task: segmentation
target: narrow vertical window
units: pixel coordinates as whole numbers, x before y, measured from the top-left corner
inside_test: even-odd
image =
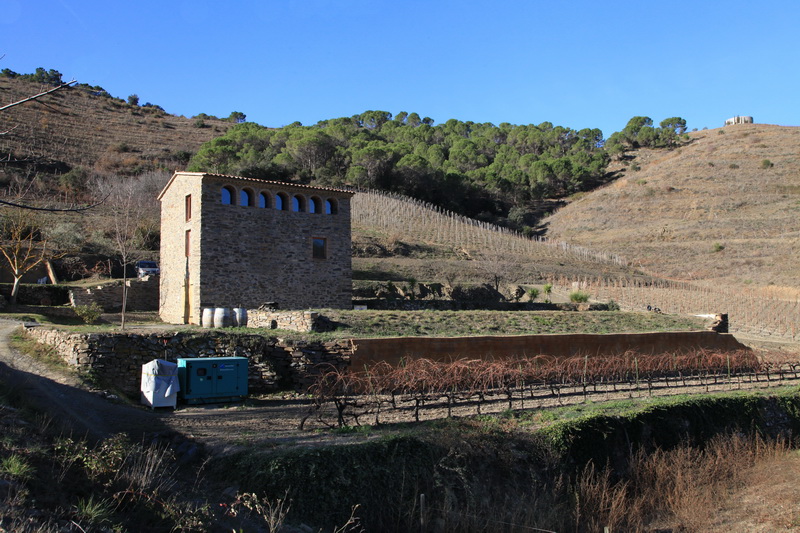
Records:
[[[185,233],[185,256],[188,257],[190,256],[191,244],[191,230],[186,230]]]
[[[252,193],[246,189],[242,189],[240,192],[240,206],[252,206]]]
[[[336,201],[332,199],[327,199],[325,202],[325,213],[328,214],[336,214],[338,211],[338,207]]]
[[[280,191],[276,196],[276,209],[281,210],[290,210],[290,203],[288,195]]]
[[[318,238],[316,237],[312,239],[312,255],[313,259],[327,259],[326,238]]]
[[[231,205],[235,197],[234,191],[232,187],[226,186],[221,189],[221,203],[225,205]]]
[[[269,206],[269,202],[267,194],[263,192],[262,191],[259,195],[259,208],[268,208]]]
[[[186,195],[185,198],[185,219],[186,221],[190,221],[192,217],[192,212],[191,195]]]

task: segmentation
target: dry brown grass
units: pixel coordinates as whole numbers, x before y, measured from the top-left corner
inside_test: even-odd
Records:
[[[672,151],[641,150],[635,153],[639,171],[627,169],[621,177],[606,187],[581,197],[547,219],[550,236],[599,250],[621,254],[649,273],[673,279],[710,281],[717,285],[788,287],[784,292],[796,295],[796,288],[800,283],[800,153],[796,150],[800,139],[800,128],[755,124],[691,133],[692,142]],[[764,169],[762,163],[766,158],[774,164]]]
[[[37,158],[45,161],[60,160],[71,167],[81,166],[103,172],[124,171],[143,164],[155,164],[174,165],[175,154],[181,151],[195,152],[202,144],[223,133],[233,124],[219,120],[206,120],[207,128],[195,128],[195,120],[162,113],[150,108],[132,106],[120,101],[93,95],[87,90],[78,87],[57,92],[40,100],[14,107],[0,115],[0,131],[12,130],[1,138],[0,151],[12,152],[17,158]],[[13,102],[40,91],[39,84],[0,76],[1,104]]]
[[[729,436],[713,438],[703,449],[686,445],[670,450],[657,450],[652,453],[637,453],[633,457],[625,480],[615,482],[607,469],[598,471],[590,464],[576,482],[576,522],[578,530],[601,531],[608,525],[612,531],[773,531],[777,529],[752,529],[748,525],[764,523],[787,525],[797,516],[791,512],[775,513],[774,506],[779,502],[788,509],[796,507],[799,491],[791,490],[788,483],[781,488],[790,490],[777,501],[765,498],[754,498],[750,485],[755,480],[768,481],[764,474],[775,471],[778,465],[793,465],[793,475],[782,477],[795,480],[798,471],[797,456],[783,439],[769,442],[760,437],[750,437],[734,434]],[[754,504],[749,515],[742,513],[738,507],[744,500]]]

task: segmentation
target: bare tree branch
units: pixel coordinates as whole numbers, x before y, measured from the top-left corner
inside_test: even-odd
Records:
[[[78,81],[74,79],[70,81],[48,90],[15,102],[6,105],[0,108],[0,112],[23,103],[34,100],[46,95],[57,91],[66,87],[68,87],[77,82]]]
[[[87,210],[98,206],[104,203],[108,197],[107,195],[105,198],[91,205],[80,207],[58,208],[38,207],[1,200],[0,201],[0,205],[5,205],[18,208],[36,211],[55,212],[78,212]]]

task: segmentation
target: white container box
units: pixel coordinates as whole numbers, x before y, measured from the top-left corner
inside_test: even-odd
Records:
[[[141,403],[152,408],[159,407],[176,407],[178,392],[180,388],[177,369],[177,364],[160,359],[156,359],[142,366],[141,385]]]

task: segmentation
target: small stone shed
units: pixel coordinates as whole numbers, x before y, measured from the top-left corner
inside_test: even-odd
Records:
[[[350,191],[200,172],[176,172],[161,193],[160,316],[165,322],[199,324],[203,307],[242,307],[253,310],[267,303],[274,303],[281,309],[293,310],[313,308],[349,308],[352,304],[352,289]]]

